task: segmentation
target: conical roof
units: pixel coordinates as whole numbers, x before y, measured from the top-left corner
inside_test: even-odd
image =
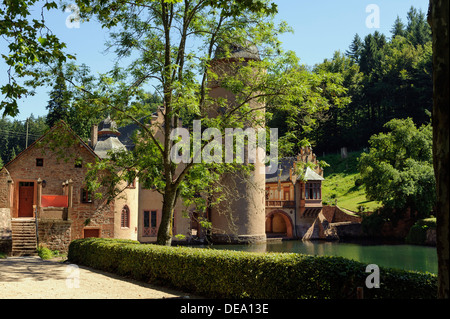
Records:
[[[226,58],[245,58],[249,59],[260,60],[259,50],[258,50],[257,46],[250,42],[251,41],[247,41],[243,44],[237,43],[237,42],[229,44],[225,44],[220,46],[216,49],[214,59],[216,60]]]

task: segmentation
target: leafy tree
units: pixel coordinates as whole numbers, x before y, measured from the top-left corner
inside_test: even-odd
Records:
[[[0,91],[4,96],[0,104],[0,110],[3,110],[3,116],[8,115],[15,117],[19,112],[17,102],[18,99],[34,94],[33,89],[46,83],[46,79],[42,75],[40,71],[34,68],[39,65],[49,65],[66,61],[68,58],[73,59],[74,57],[63,52],[66,45],[57,38],[45,24],[45,13],[58,7],[57,3],[53,1],[38,2],[37,0],[16,0],[16,1],[4,0],[0,1],[0,30],[1,40],[5,41],[5,48],[7,47],[9,52],[2,53],[1,57],[8,66],[8,81],[0,86]],[[32,11],[41,8],[39,17],[33,18]]]
[[[117,195],[119,180],[126,181],[137,175],[145,187],[151,187],[163,195],[162,217],[158,232],[157,243],[167,245],[171,243],[171,226],[174,205],[178,199],[184,199],[189,204],[195,200],[197,205],[205,205],[206,198],[192,194],[219,194],[218,177],[227,172],[248,172],[252,166],[216,163],[195,163],[191,152],[189,162],[177,164],[171,161],[170,155],[177,143],[170,139],[170,134],[179,124],[182,117],[184,126],[192,130],[191,118],[201,120],[202,128],[217,128],[222,132],[227,128],[257,127],[264,125],[264,103],[299,112],[299,108],[314,108],[310,103],[300,105],[296,102],[309,87],[307,81],[301,79],[302,72],[297,59],[292,52],[283,53],[277,35],[289,30],[285,23],[276,25],[273,21],[277,8],[275,4],[266,0],[250,1],[229,1],[186,0],[182,1],[141,1],[136,3],[101,1],[76,1],[84,18],[95,16],[105,28],[113,28],[118,32],[112,33],[111,46],[119,57],[134,57],[129,67],[117,67],[107,74],[101,75],[92,89],[85,86],[77,86],[79,92],[78,107],[90,110],[96,109],[111,110],[111,116],[119,122],[132,121],[140,128],[135,140],[135,151],[111,155],[111,161],[103,161],[92,168],[92,172],[103,170],[111,172],[105,181],[91,179],[92,186],[111,185],[109,194],[112,198]],[[163,137],[159,141],[154,134],[155,124],[150,122],[149,110],[142,107],[140,103],[134,103],[151,84],[156,90],[157,94],[163,97],[164,109],[162,113],[163,122],[157,125]],[[210,96],[210,86],[216,80],[222,88],[233,94],[233,99]],[[221,69],[221,64],[216,64],[214,57],[229,59],[234,52],[244,52],[244,57],[229,61],[227,73]],[[257,46],[259,58],[245,60],[245,53],[255,54]],[[203,140],[202,149],[208,143]]]
[[[363,75],[360,71],[359,65],[353,62],[352,58],[347,57],[339,52],[335,52],[333,58],[329,60],[325,58],[324,62],[315,66],[315,72],[330,72],[341,77],[341,83],[340,93],[336,92],[331,93],[339,98],[339,103],[332,103],[333,106],[323,112],[323,119],[315,130],[311,132],[310,138],[320,145],[319,149],[325,151],[333,151],[333,148],[345,146],[349,147],[356,146],[352,141],[354,140],[355,132],[358,128],[356,123],[360,120],[359,115],[361,111],[358,108],[359,104],[358,98],[361,94]],[[332,84],[337,88],[337,83]],[[348,142],[343,143],[344,140]]]
[[[372,135],[383,131],[383,124],[394,118],[411,117],[417,125],[426,124],[429,120],[429,114],[432,102],[432,54],[430,38],[425,35],[419,42],[417,34],[428,34],[430,29],[426,24],[423,14],[411,7],[408,22],[406,27],[399,18],[396,19],[391,31],[393,35],[389,40],[379,32],[367,35],[362,42],[356,35],[346,54],[359,68],[353,87],[347,87],[351,82],[347,81],[343,83],[351,102],[336,112],[329,111],[326,118],[313,133],[321,133],[322,138],[317,138],[316,151],[333,152],[344,146],[354,149],[360,149],[367,146],[367,142]]]
[[[373,135],[369,141],[370,149],[368,153],[361,154],[359,166],[362,182],[365,187],[368,199],[382,202],[385,208],[399,212],[403,212],[409,207],[412,213],[417,212],[417,218],[424,218],[429,216],[436,202],[435,184],[432,155],[432,129],[431,124],[416,127],[411,118],[405,119],[394,119],[386,123],[385,127],[389,132]]]
[[[281,156],[296,156],[302,147],[316,144],[318,140],[323,141],[326,139],[319,128],[322,127],[324,121],[328,124],[329,113],[336,113],[350,101],[347,95],[347,90],[343,83],[345,79],[341,72],[335,68],[317,67],[312,72],[303,67],[301,71],[300,84],[306,88],[297,98],[294,102],[298,106],[294,109],[290,106],[280,107],[279,104],[268,106],[267,113],[270,118],[267,122],[267,126],[280,128],[279,151]],[[344,58],[337,52],[337,57]],[[333,134],[340,134],[337,131]],[[351,60],[346,59],[348,63]]]
[[[80,65],[73,63],[68,63],[64,64],[58,64],[57,66],[48,68],[41,68],[41,74],[55,84],[49,95],[50,99],[47,106],[48,111],[46,122],[50,128],[55,125],[61,120],[65,121],[76,134],[86,141],[90,138],[91,128],[93,124],[97,124],[108,116],[108,111],[99,109],[92,109],[88,112],[84,112],[78,108],[76,101],[81,98],[80,92],[72,89],[72,86],[82,87],[86,90],[94,90],[95,83],[93,82],[95,79],[91,74],[90,68],[84,64]]]

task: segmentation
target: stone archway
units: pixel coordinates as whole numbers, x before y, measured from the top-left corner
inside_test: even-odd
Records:
[[[285,237],[293,238],[293,224],[291,219],[285,211],[279,210],[275,210],[266,215],[266,234],[274,233],[278,233],[285,234]]]

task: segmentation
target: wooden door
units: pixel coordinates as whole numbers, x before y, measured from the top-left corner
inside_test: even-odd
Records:
[[[19,187],[19,204],[18,217],[33,217],[33,209],[34,187],[34,183],[32,182],[20,182]]]
[[[93,237],[100,238],[100,229],[84,229],[84,238],[88,238]]]

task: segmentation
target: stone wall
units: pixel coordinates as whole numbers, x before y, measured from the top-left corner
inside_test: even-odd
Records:
[[[381,230],[381,236],[387,238],[405,239],[409,232],[409,231],[416,221],[416,218],[412,217],[409,208],[406,212],[402,217],[402,218],[395,223],[391,222],[385,222]]]
[[[361,217],[351,215],[340,209],[339,207],[335,206],[330,206],[326,205],[328,206],[323,206],[322,212],[328,222],[332,223],[347,222],[352,222],[359,223],[362,221]]]
[[[337,240],[347,238],[355,238],[363,236],[361,225],[361,218],[359,217],[348,214],[336,206],[324,206],[322,210],[303,237],[303,240],[325,239],[326,240]]]
[[[11,250],[12,245],[11,228],[11,214],[9,206],[9,193],[8,189],[9,187],[8,180],[10,179],[9,172],[4,168],[0,170],[0,252],[9,253]]]
[[[7,253],[7,254],[11,252],[12,246],[11,224],[10,213],[10,209],[8,208],[0,208],[0,252]]]
[[[8,208],[0,208],[0,240],[5,239],[11,239],[11,226],[10,209]]]
[[[11,180],[10,175],[7,169],[6,168],[2,168],[1,170],[0,168],[0,208],[9,208],[9,189],[8,180]]]
[[[71,239],[71,221],[55,220],[39,220],[38,226],[39,244],[41,244],[52,250],[57,250],[61,252],[67,252]]]
[[[431,229],[427,229],[426,236],[425,244],[427,245],[436,246],[436,228],[429,228]]]

